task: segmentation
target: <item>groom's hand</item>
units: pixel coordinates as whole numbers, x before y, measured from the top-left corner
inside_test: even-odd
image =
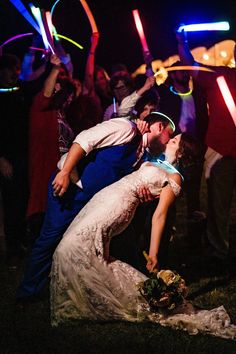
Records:
[[[143,135],[148,132],[150,131],[149,126],[149,125],[146,121],[138,119],[136,119],[137,128],[141,135]]]
[[[63,196],[63,195],[66,191],[69,185],[70,181],[70,177],[68,173],[65,173],[62,169],[56,176],[52,183],[53,188],[54,192],[54,196],[59,196],[59,197]]]
[[[151,193],[149,189],[144,186],[142,186],[138,188],[138,194],[140,202],[143,203],[153,201],[155,198]]]

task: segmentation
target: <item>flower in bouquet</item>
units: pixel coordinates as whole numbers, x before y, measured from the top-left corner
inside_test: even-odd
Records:
[[[174,309],[178,305],[182,303],[188,292],[185,283],[184,279],[177,273],[173,271],[169,270],[160,270],[162,271],[152,273],[150,277],[146,280],[138,284],[138,289],[143,297],[148,301],[150,307],[153,311],[157,311],[161,308],[164,308],[170,310]]]

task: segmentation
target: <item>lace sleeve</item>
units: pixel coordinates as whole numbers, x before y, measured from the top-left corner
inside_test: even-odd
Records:
[[[173,179],[169,178],[168,181],[176,197],[180,194],[181,190],[181,186],[174,181]]]

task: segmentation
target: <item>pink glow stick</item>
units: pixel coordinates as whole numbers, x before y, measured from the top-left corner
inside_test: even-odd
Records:
[[[48,26],[50,32],[51,38],[52,40],[53,36],[52,34],[53,32],[53,27],[51,13],[48,11],[46,11],[45,14]]]
[[[28,48],[34,50],[38,51],[47,52],[45,49],[31,46],[31,47]]]
[[[45,12],[42,8],[41,11],[41,16],[45,33],[46,35],[47,41],[51,50],[53,54],[55,54],[55,50],[52,35],[52,25],[51,16],[50,12]]]
[[[135,23],[139,36],[143,50],[143,52],[149,52],[149,49],[146,40],[141,21],[138,10],[136,9],[132,11]]]
[[[234,100],[228,86],[224,77],[223,76],[219,76],[216,80],[219,87],[224,100],[227,107],[230,113],[232,118],[235,125],[236,127],[236,108]]]

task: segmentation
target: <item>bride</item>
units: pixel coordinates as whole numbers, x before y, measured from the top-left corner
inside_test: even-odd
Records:
[[[180,159],[184,163],[188,162],[196,157],[196,145],[189,135],[184,133],[176,136],[167,143],[165,154],[167,162],[160,162],[154,163],[146,162],[136,171],[98,192],[77,215],[65,233],[63,238],[54,253],[51,274],[51,320],[53,326],[69,321],[79,319],[104,320],[151,321],[170,326],[187,330],[192,334],[200,331],[227,338],[236,339],[236,326],[230,324],[230,320],[223,306],[210,311],[196,310],[187,302],[174,313],[167,315],[151,312],[148,304],[138,291],[137,284],[147,279],[147,277],[131,266],[118,260],[110,259],[109,254],[109,243],[112,237],[119,234],[129,225],[140,202],[139,195],[139,189],[144,186],[149,189],[152,195],[159,198],[159,203],[153,215],[150,246],[149,251],[149,260],[146,267],[151,272],[158,264],[158,251],[168,209],[180,192],[181,188],[182,178],[178,171],[171,165]]]

